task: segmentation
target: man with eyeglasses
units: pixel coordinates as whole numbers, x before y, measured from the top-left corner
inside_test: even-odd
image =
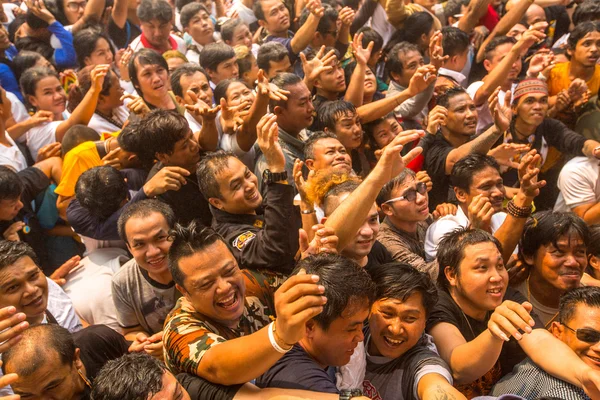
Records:
[[[558,320],[553,322],[550,329],[554,336],[566,344],[580,357],[583,362],[595,370],[600,370],[600,288],[589,286],[574,289],[564,294],[560,300]],[[497,396],[507,393],[515,394],[528,398],[552,397],[563,399],[589,399],[582,389],[548,374],[535,364],[531,359],[527,358],[513,369],[512,373],[497,383],[490,394]]]
[[[412,170],[406,169],[383,187],[376,200],[385,218],[377,235],[377,240],[384,245],[394,260],[399,262],[408,263],[418,270],[427,273],[435,282],[438,274],[437,261],[426,262],[423,244],[427,229],[433,221],[446,215],[455,215],[457,211],[456,206],[451,204],[439,204],[433,213],[429,213],[428,202],[428,190],[426,182],[420,182],[416,174]]]
[[[457,161],[452,170],[450,181],[458,202],[458,210],[456,215],[447,215],[435,222],[428,228],[425,239],[425,246],[426,260],[431,261],[435,259],[438,251],[438,244],[444,235],[459,228],[474,228],[481,229],[493,234],[502,244],[504,261],[507,262],[516,247],[526,221],[532,211],[532,201],[539,193],[539,189],[545,185],[545,181],[538,181],[540,157],[534,149],[523,157],[519,165],[520,189],[513,199],[508,202],[505,213],[503,210],[506,192],[500,172],[500,168],[493,156],[478,154],[471,154]]]

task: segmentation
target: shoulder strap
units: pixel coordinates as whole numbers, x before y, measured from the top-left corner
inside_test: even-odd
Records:
[[[104,142],[102,141],[96,141],[95,144],[97,150],[100,158],[101,159],[107,155],[107,153]]]

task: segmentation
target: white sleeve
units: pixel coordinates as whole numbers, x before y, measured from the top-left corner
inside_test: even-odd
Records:
[[[73,304],[71,300],[68,296],[57,283],[46,277],[48,284],[48,302],[47,309],[57,321],[59,325],[67,329],[72,333],[79,331],[83,328],[81,322],[75,312]]]
[[[579,162],[574,164],[566,164],[560,173],[558,180],[557,185],[561,192],[565,203],[568,208],[572,209],[585,204],[595,203],[597,201],[594,189],[594,184],[586,172],[588,172],[587,168]]]
[[[456,220],[448,218],[443,218],[433,223],[427,230],[424,246],[424,248],[426,255],[426,261],[429,262],[435,259],[437,255],[437,247],[440,241],[445,234],[453,231],[461,226]]]

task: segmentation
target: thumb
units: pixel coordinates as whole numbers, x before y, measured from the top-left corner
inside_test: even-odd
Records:
[[[191,100],[195,103],[196,103],[198,99],[197,95],[193,91],[189,90],[185,93],[187,93]]]

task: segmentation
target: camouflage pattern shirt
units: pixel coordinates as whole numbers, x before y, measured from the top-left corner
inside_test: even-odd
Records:
[[[210,348],[228,340],[251,334],[270,324],[272,314],[268,307],[264,305],[258,297],[246,296],[244,311],[236,328],[230,328],[209,319],[195,310],[189,301],[182,296],[177,302],[174,308],[167,317],[165,321],[163,341],[165,362],[169,370],[174,374],[185,372],[196,375],[201,359]],[[252,279],[247,272],[243,270],[247,284],[248,278]]]

